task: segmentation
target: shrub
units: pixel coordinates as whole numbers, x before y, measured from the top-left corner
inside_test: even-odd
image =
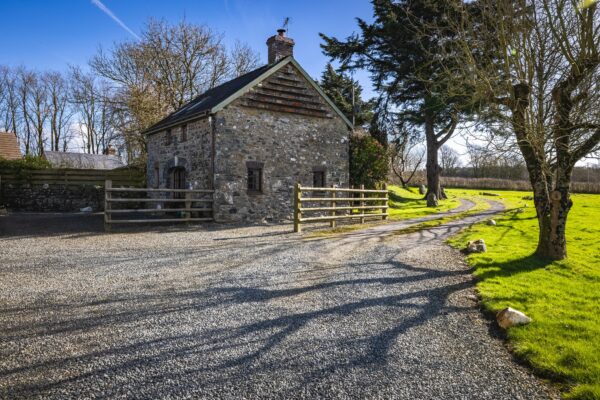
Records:
[[[389,156],[385,147],[372,137],[367,135],[352,135],[350,139],[350,184],[357,186],[363,184],[368,188],[372,188],[376,187],[387,178],[389,162]]]
[[[51,164],[44,158],[39,156],[25,155],[22,159],[12,160],[8,160],[0,157],[0,169],[5,170],[10,170],[37,169],[41,169],[50,168]]]

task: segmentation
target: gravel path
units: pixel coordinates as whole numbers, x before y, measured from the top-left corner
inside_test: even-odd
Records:
[[[95,233],[94,229],[30,235],[8,217],[0,218],[0,344],[0,398],[332,398],[351,399],[378,398],[421,399],[450,398],[529,399],[555,397],[555,393],[514,362],[489,322],[483,319],[473,299],[473,280],[460,254],[441,241],[467,223],[473,223],[501,209],[498,202],[488,213],[411,235],[393,235],[408,222],[386,224],[332,238],[310,239],[290,233],[290,226],[174,230],[165,228],[150,232]]]

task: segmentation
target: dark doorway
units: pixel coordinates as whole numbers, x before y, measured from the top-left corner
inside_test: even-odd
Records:
[[[177,167],[173,169],[171,179],[172,185],[172,189],[186,189],[186,177],[185,168],[181,167]],[[173,192],[173,198],[180,199],[185,197],[185,194],[180,192]]]

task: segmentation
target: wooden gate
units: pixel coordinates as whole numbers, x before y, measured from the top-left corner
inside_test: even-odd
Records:
[[[105,230],[109,231],[113,224],[125,224],[171,222],[203,222],[214,221],[214,190],[200,189],[159,189],[137,188],[112,188],[112,181],[108,180],[105,183],[105,199],[104,216]],[[139,218],[133,219],[129,217],[136,214],[151,216],[153,218]],[[142,207],[131,207],[132,204],[142,204]],[[113,218],[117,215],[122,215],[126,218]],[[153,203],[157,207],[149,207]],[[165,207],[165,205],[173,205],[173,207]],[[162,218],[155,217],[162,214]],[[153,194],[161,196],[152,197]],[[117,207],[121,204],[125,207]]]

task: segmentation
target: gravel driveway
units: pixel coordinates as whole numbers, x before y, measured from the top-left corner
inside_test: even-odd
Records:
[[[333,238],[310,239],[290,232],[290,226],[230,228],[210,227],[176,230],[164,228],[149,232],[96,233],[93,229],[56,234],[49,230],[31,236],[10,217],[0,218],[0,332],[0,398],[379,398],[420,399],[449,398],[530,399],[554,397],[555,393],[514,362],[491,324],[483,319],[473,298],[473,280],[459,253],[442,243],[444,238],[481,216],[409,235],[393,235],[404,223],[387,224]]]

